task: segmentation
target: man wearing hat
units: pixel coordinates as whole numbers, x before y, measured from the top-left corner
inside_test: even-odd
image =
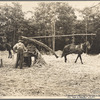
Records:
[[[21,70],[22,69],[23,59],[24,61],[23,52],[28,50],[26,48],[25,46],[22,42],[22,40],[18,40],[18,43],[15,44],[13,48],[13,51],[16,52],[17,52],[17,58],[15,66],[16,69],[18,67],[18,63]]]

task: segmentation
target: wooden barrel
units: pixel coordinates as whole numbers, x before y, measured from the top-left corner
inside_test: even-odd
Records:
[[[33,53],[29,51],[30,52],[24,52],[24,57],[28,57],[33,56]]]

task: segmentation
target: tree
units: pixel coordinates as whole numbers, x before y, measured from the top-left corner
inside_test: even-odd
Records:
[[[1,28],[0,33],[4,33],[6,35],[8,42],[12,42],[14,46],[14,44],[18,41],[18,39],[20,36],[25,34],[29,32],[27,31],[29,31],[27,27],[28,25],[28,20],[27,22],[24,18],[24,13],[22,11],[22,6],[18,3],[14,3],[13,1],[12,6],[10,6],[6,4],[0,7],[0,19],[1,25],[0,26]]]
[[[86,23],[87,25],[87,32],[88,34],[95,33],[96,35],[96,37],[90,36],[88,38],[88,42],[89,40],[92,46],[90,52],[91,53],[99,53],[100,51],[100,44],[99,46],[100,39],[99,41],[100,33],[100,22],[99,24],[100,18],[100,13],[99,6],[97,6],[92,8],[91,7],[87,7],[82,10],[83,11],[79,11],[81,12],[83,16],[83,21],[82,19],[83,25],[81,26],[85,26],[85,30],[86,28]],[[80,31],[81,33],[81,30]],[[86,34],[86,31],[85,32]],[[87,39],[83,38],[86,39],[84,41]]]
[[[76,20],[76,15],[75,17],[74,9],[66,3],[57,2],[57,3],[52,2],[48,3],[41,2],[43,3],[40,3],[38,7],[37,7],[35,12],[34,14],[34,18],[38,27],[37,31],[37,35],[45,35],[50,36],[48,35],[53,35],[54,30],[53,28],[55,27],[55,33],[56,35],[67,34],[72,34],[74,25],[74,21]],[[45,41],[46,45],[48,41],[49,43],[48,45],[50,46],[52,39],[45,39]],[[61,42],[65,42],[61,39],[60,40]],[[58,40],[57,38],[56,41]],[[54,25],[55,23],[55,26]]]

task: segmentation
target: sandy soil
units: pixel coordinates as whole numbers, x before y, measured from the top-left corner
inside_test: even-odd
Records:
[[[3,60],[4,67],[1,67],[0,70],[0,96],[42,96],[42,97],[47,96],[55,97],[56,96],[60,97],[60,96],[75,95],[100,95],[100,55],[94,55],[96,56],[83,54],[82,56],[84,65],[83,63],[82,65],[79,59],[76,65],[74,62],[77,56],[78,55],[73,54],[69,55],[68,58],[68,62],[66,63],[64,62],[64,58],[61,58],[61,51],[58,51],[56,52],[59,57],[58,59],[54,57],[56,56],[50,55],[43,55],[43,57],[47,63],[49,65],[45,66],[39,66],[41,67],[33,66],[29,67],[31,68],[25,67],[22,69],[15,69],[14,67],[16,55],[14,55],[12,59],[8,59],[8,55],[7,51],[3,51],[5,52],[0,52],[0,56]]]

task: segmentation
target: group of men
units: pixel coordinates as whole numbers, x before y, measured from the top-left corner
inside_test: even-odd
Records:
[[[18,44],[17,42],[13,47],[14,54],[15,53],[17,53],[17,57],[15,65],[15,67],[16,69],[19,65],[20,69],[22,69],[24,60],[24,52],[27,52],[28,50],[23,43],[22,40],[18,40]],[[31,61],[31,57],[29,57],[30,59]]]

